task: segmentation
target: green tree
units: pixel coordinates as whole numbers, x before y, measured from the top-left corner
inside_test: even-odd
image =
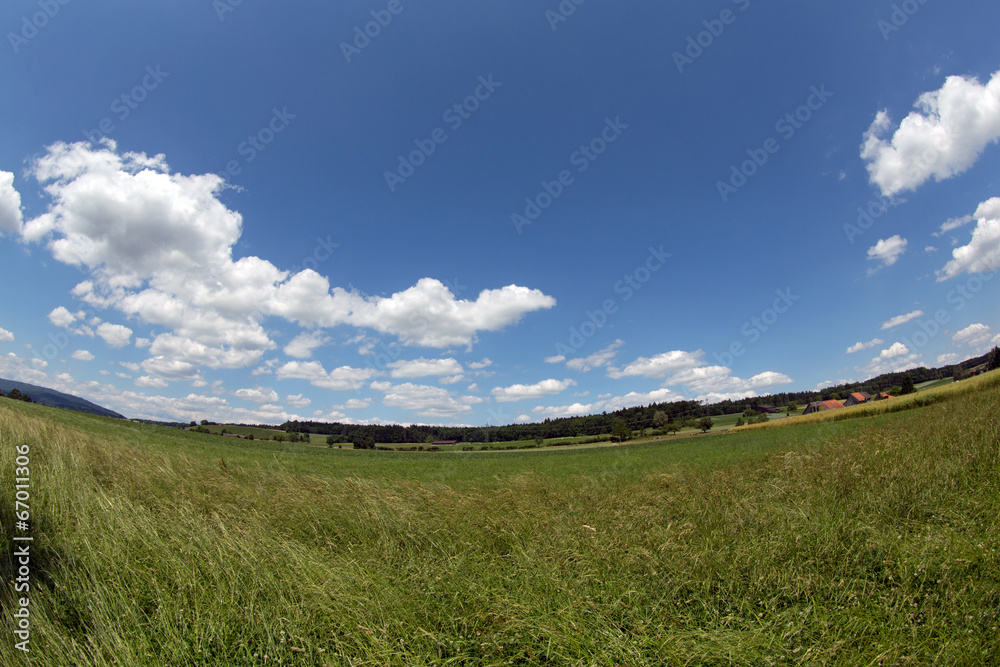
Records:
[[[337,439],[334,435],[331,434],[326,437],[326,443],[330,449],[336,443]]]
[[[1000,369],[1000,346],[995,346],[990,356],[987,368],[988,371],[991,371]]]
[[[899,395],[906,395],[911,394],[916,392],[912,378],[908,374],[903,377],[900,387]]]
[[[653,423],[655,427],[663,428],[669,422],[669,418],[665,412],[661,410],[657,410],[653,416]]]
[[[704,417],[699,420],[697,426],[701,429],[703,433],[708,431],[712,429],[714,425],[710,417]]]
[[[376,449],[376,444],[374,440],[371,436],[360,436],[354,438],[352,442],[354,449],[363,449],[372,450]]]
[[[794,402],[790,402],[787,407],[786,412],[786,414],[792,414],[790,413],[795,412],[799,409],[798,408],[797,404]]]
[[[664,427],[668,433],[677,433],[681,428],[680,424],[676,422],[670,422]]]
[[[624,442],[631,439],[631,431],[625,421],[620,418],[615,420],[612,429],[612,439],[620,442]]]
[[[7,397],[11,399],[17,400],[21,400],[22,396],[21,392],[17,388],[13,388],[8,394]]]

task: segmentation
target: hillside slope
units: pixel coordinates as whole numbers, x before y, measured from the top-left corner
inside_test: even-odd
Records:
[[[51,389],[27,383],[8,380],[0,378],[0,391],[5,395],[15,388],[23,394],[30,396],[33,402],[51,407],[109,417],[125,419],[123,415],[93,403],[85,399]]]

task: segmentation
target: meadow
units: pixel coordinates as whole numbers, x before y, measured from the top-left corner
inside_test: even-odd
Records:
[[[994,665],[1000,658],[1000,374],[994,373],[869,413],[835,421],[795,417],[756,428],[615,447],[514,452],[385,453],[222,438],[78,414],[0,399],[2,489],[14,489],[16,447],[30,446],[31,526],[30,653],[15,650],[12,615],[3,614],[1,665],[63,665],[470,665]],[[0,535],[7,547],[0,597],[6,611],[14,607],[13,568],[14,502],[10,491],[0,503]]]

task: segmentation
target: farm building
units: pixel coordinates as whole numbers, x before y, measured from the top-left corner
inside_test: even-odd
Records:
[[[881,392],[875,396],[873,400],[877,401],[888,399],[894,397],[884,392]]]
[[[845,402],[843,407],[847,407],[864,403],[871,400],[872,396],[865,392],[856,392],[851,394]]]
[[[754,408],[758,413],[771,414],[779,413],[780,411],[777,407],[768,405],[758,405]]]
[[[828,400],[826,401],[814,402],[809,404],[809,405],[803,413],[805,415],[813,413],[844,408],[845,406],[837,400]]]

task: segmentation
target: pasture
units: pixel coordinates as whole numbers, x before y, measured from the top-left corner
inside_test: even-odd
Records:
[[[0,452],[4,489],[14,489],[15,447],[29,445],[31,486],[31,652],[13,651],[12,616],[3,616],[3,665],[322,665],[787,665],[996,664],[1000,654],[1000,385],[994,373],[928,400],[839,421],[794,418],[716,436],[675,438],[619,447],[495,453],[384,453],[221,438],[71,413],[0,399]],[[0,596],[6,609],[13,603],[13,498],[0,502],[0,535],[8,546]]]

